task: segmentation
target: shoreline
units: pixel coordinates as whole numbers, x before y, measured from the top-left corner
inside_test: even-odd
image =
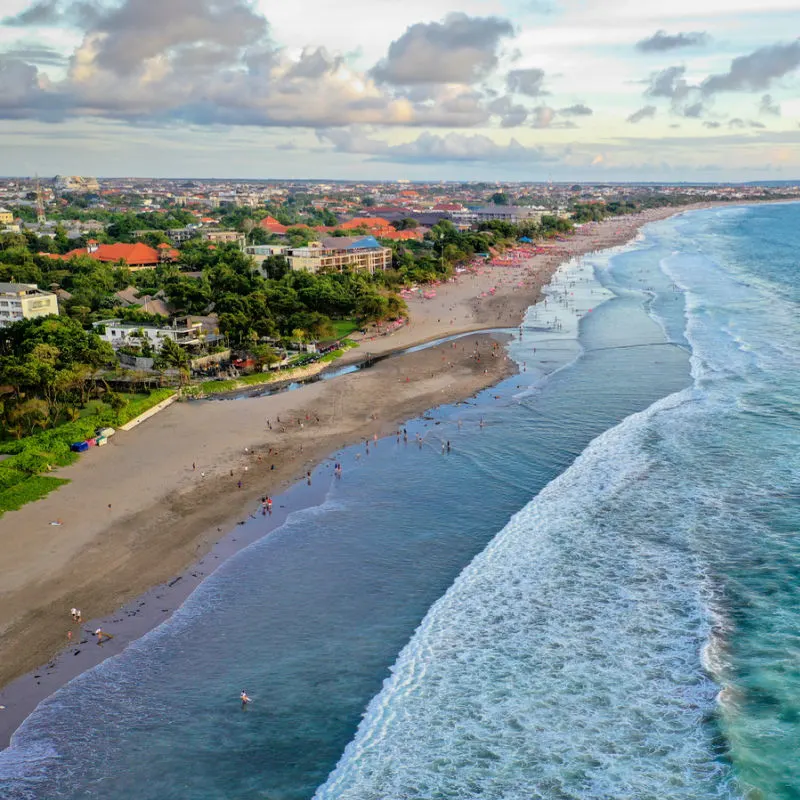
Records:
[[[587,253],[631,243],[643,225],[713,204],[701,204],[598,222],[558,245],[556,253],[537,256],[514,267],[487,268],[438,287],[435,300],[411,301],[412,323],[390,334],[364,342],[337,362],[341,366],[375,355],[383,359],[373,367],[271,396],[176,404],[97,454],[67,469],[73,482],[57,493],[0,519],[0,537],[12,540],[10,592],[3,567],[0,620],[0,706],[0,747],[6,747],[14,730],[41,701],[77,675],[118,652],[168,618],[204,578],[238,550],[276,529],[290,512],[313,504],[319,482],[329,468],[331,454],[362,439],[390,434],[404,421],[442,404],[460,402],[517,371],[511,359],[488,358],[500,334],[477,333],[462,340],[462,348],[441,344],[390,359],[385,356],[440,338],[495,327],[516,327],[561,264]],[[263,525],[242,524],[245,504],[254,507],[260,494],[279,494],[273,515]],[[88,609],[93,622],[69,628],[69,607]],[[116,637],[99,648],[88,633],[96,627],[108,628]],[[52,529],[46,519],[65,518],[65,527]],[[62,511],[64,495],[72,495],[68,514]],[[67,629],[73,630],[73,644],[65,648]],[[311,488],[302,478],[313,469]],[[474,347],[487,357],[476,362]]]

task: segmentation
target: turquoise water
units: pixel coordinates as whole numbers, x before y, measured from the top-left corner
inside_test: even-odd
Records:
[[[530,311],[525,334],[508,348],[526,371],[464,405],[440,409],[408,426],[410,441],[346,450],[341,481],[325,466],[314,477],[330,485],[324,505],[293,515],[282,529],[237,555],[199,588],[174,618],[121,654],[71,683],[39,707],[0,756],[2,797],[218,800],[233,798],[673,798],[796,797],[800,794],[797,748],[800,741],[800,463],[800,333],[797,316],[800,205],[726,209],[694,213],[651,226],[635,247],[590,258],[559,275],[546,306]],[[237,706],[242,687],[254,698],[246,713]]]

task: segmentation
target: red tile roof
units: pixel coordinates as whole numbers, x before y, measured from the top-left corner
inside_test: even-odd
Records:
[[[70,251],[63,257],[67,259],[80,255],[87,255],[99,261],[115,263],[122,260],[129,266],[134,267],[155,266],[159,264],[161,260],[159,253],[156,249],[142,243],[138,242],[133,244],[126,244],[122,243],[98,245],[91,253],[88,248],[81,248]]]
[[[398,231],[394,230],[390,232],[379,234],[379,238],[381,238],[395,241],[416,240],[422,240],[424,235],[423,232],[415,229],[406,230]]]
[[[270,233],[279,234],[285,234],[288,229],[272,216],[267,216],[259,222],[259,226]]]

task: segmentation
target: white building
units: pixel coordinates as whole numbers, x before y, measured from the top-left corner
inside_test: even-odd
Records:
[[[0,283],[0,327],[5,327],[20,320],[59,314],[57,296],[53,293],[41,290],[34,284]]]
[[[169,339],[182,346],[200,345],[201,341],[202,323],[198,322],[190,322],[185,319],[176,322],[170,326],[157,326],[149,324],[126,322],[119,319],[109,319],[93,323],[94,331],[105,341],[111,344],[115,350],[125,346],[139,347],[147,341],[156,350],[160,349],[165,339]]]

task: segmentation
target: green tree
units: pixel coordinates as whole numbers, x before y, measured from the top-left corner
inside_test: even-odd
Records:
[[[179,369],[188,367],[190,360],[189,354],[179,345],[170,338],[164,338],[161,349],[154,360],[154,366],[158,369],[171,368],[175,368]]]

